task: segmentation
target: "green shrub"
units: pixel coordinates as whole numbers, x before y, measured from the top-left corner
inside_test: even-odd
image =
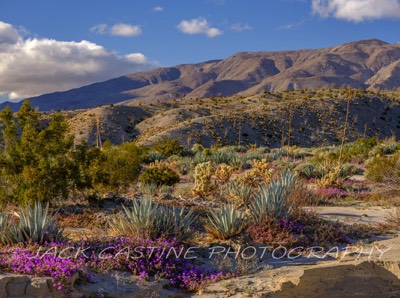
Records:
[[[365,161],[368,157],[370,152],[374,147],[378,145],[377,139],[376,138],[364,139],[366,138],[361,138],[352,143],[347,144],[344,148],[343,152],[342,161],[349,162],[353,161],[361,162]],[[339,155],[339,152],[337,152],[337,155]]]
[[[144,161],[145,162],[149,164],[150,163],[152,163],[156,161],[162,161],[166,159],[166,158],[163,153],[156,152],[150,151],[152,152],[147,152],[149,153],[145,156]]]
[[[310,163],[306,163],[295,166],[297,167],[293,170],[298,174],[298,176],[302,178],[309,179],[315,178],[317,177],[317,173],[314,164]]]
[[[400,154],[396,154],[392,156],[378,156],[374,157],[371,161],[367,163],[366,167],[367,173],[367,177],[375,181],[380,182],[391,182],[399,184],[400,182]]]
[[[183,152],[183,148],[179,143],[178,141],[174,139],[170,139],[166,137],[164,137],[159,140],[151,147],[152,151],[156,151],[162,154],[166,157],[168,157],[172,155],[179,155]]]
[[[128,143],[118,146],[113,146],[107,142],[103,146],[101,154],[91,166],[90,169],[90,173],[93,180],[93,185],[100,190],[119,192],[125,189],[133,183],[138,177],[141,167],[141,162],[142,150],[133,143]]]
[[[179,182],[180,180],[179,176],[176,172],[164,165],[158,165],[160,166],[146,168],[142,174],[140,175],[140,179],[141,183],[146,184],[148,184],[165,185],[171,186]]]

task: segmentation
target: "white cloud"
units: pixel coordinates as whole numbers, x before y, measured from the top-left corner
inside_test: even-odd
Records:
[[[114,25],[110,28],[109,28],[107,24],[99,24],[94,26],[89,29],[91,33],[92,32],[98,34],[106,34],[114,36],[130,37],[134,37],[138,36],[142,34],[142,31],[139,25],[135,25],[119,23]]]
[[[161,12],[165,9],[163,7],[159,6],[156,7],[155,8],[154,6],[153,11],[157,12]]]
[[[246,24],[242,24],[238,23],[237,24],[233,24],[231,27],[231,29],[237,32],[240,32],[253,30],[253,29],[250,25]]]
[[[291,30],[302,25],[306,22],[306,20],[302,20],[296,23],[288,24],[280,26],[279,29],[284,30]]]
[[[98,34],[105,34],[108,26],[106,25],[108,24],[100,24],[96,25],[90,28],[90,32],[92,32]]]
[[[213,27],[211,27],[207,20],[203,18],[199,17],[191,20],[182,20],[180,23],[177,27],[180,31],[186,34],[192,35],[195,34],[204,34],[211,38],[218,36],[223,34],[223,33],[220,29]]]
[[[400,0],[312,0],[312,9],[313,13],[325,17],[334,16],[335,18],[347,20],[347,21],[360,22],[367,20],[390,18],[400,18]]]
[[[7,44],[8,45],[17,43],[20,37],[17,30],[9,24],[5,23],[0,21],[0,46],[3,45]]]
[[[85,40],[79,42],[71,41],[59,41],[51,39],[33,38],[25,39],[17,34],[14,27],[0,21],[0,95],[13,99],[29,97],[50,92],[67,90],[73,88],[135,72],[149,69],[157,65],[148,61],[143,53],[134,53],[123,56],[119,56],[99,45]]]
[[[142,32],[141,28],[137,25],[133,25],[120,23],[121,24],[117,24],[111,27],[111,35],[117,36],[130,37],[134,36],[138,36],[142,34]]]

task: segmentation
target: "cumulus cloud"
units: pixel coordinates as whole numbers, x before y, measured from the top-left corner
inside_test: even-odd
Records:
[[[141,53],[133,53],[123,56],[119,56],[99,45],[85,40],[77,42],[73,41],[61,41],[43,38],[33,38],[25,39],[17,33],[14,27],[9,24],[0,21],[0,96],[5,96],[11,99],[25,98],[50,92],[67,90],[73,88],[135,72],[149,69],[157,65],[151,62]]]
[[[223,32],[219,29],[215,27],[211,27],[207,20],[203,18],[199,17],[191,20],[182,20],[178,26],[177,27],[180,31],[186,34],[192,35],[197,34],[204,34],[211,38],[216,37],[223,34]]]
[[[11,25],[0,21],[0,45],[6,45],[4,44],[10,45],[8,44],[13,44],[17,43],[20,37],[18,31],[12,26]]]
[[[94,26],[90,28],[90,31],[97,34],[106,34],[114,36],[130,37],[134,37],[138,36],[142,34],[142,31],[139,25],[134,25],[128,24],[121,23],[113,25],[111,28],[106,24],[99,24]]]
[[[242,24],[238,23],[237,24],[233,24],[231,27],[231,29],[237,32],[240,32],[253,30],[253,29],[250,25],[246,24]]]
[[[334,16],[335,18],[347,20],[347,21],[360,22],[367,20],[381,19],[386,18],[400,18],[400,0],[312,0],[312,9],[313,13],[325,17]]]
[[[142,32],[141,28],[137,25],[124,24],[120,23],[113,26],[112,25],[111,31],[111,35],[117,36],[130,37],[134,36],[138,36],[142,34]]]
[[[155,8],[154,6],[153,11],[157,12],[161,12],[165,9],[163,7],[159,6],[156,7]]]

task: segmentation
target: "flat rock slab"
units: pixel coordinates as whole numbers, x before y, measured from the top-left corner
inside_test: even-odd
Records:
[[[359,223],[362,224],[377,224],[384,223],[389,212],[393,211],[393,208],[386,209],[379,207],[354,207],[350,206],[346,207],[338,206],[339,207],[315,207],[316,212],[322,217],[330,220],[344,222],[342,223],[349,224]]]

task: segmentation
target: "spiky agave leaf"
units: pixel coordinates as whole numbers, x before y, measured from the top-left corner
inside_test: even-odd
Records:
[[[115,234],[129,236],[129,235],[153,237],[166,236],[174,236],[181,239],[183,239],[190,235],[190,227],[195,220],[195,218],[190,210],[187,214],[183,208],[179,213],[173,208],[154,205],[150,199],[143,199],[140,203],[135,201],[134,200],[132,208],[127,208],[123,205],[123,214],[116,215],[111,221],[110,225]]]
[[[296,176],[292,173],[287,172],[280,177],[277,181],[273,181],[269,184],[265,183],[259,186],[258,190],[254,193],[254,200],[250,204],[250,210],[252,218],[256,222],[260,222],[268,218],[278,218],[287,216],[291,212],[291,207],[287,203],[287,198],[292,190],[296,180]]]
[[[155,213],[155,209],[151,200],[149,199],[143,199],[140,203],[136,201],[133,201],[131,209],[123,206],[123,214],[119,214],[113,217],[110,224],[111,228],[115,234],[120,235],[138,235],[149,236],[148,234],[152,227],[154,223],[156,214]]]
[[[32,242],[42,244],[45,242],[57,241],[63,239],[63,229],[58,228],[55,215],[49,215],[49,204],[46,205],[44,210],[40,202],[36,202],[33,208],[29,205],[25,210],[21,210],[18,214],[19,220],[19,224],[13,229],[14,237],[16,242]]]
[[[153,231],[156,237],[161,235],[166,236],[174,236],[180,239],[184,239],[189,237],[191,235],[191,231],[190,226],[194,223],[195,219],[194,213],[190,210],[186,213],[183,208],[179,213],[175,208],[160,206],[157,209],[157,218],[155,224],[154,231]]]
[[[208,216],[208,221],[205,226],[206,230],[212,234],[219,239],[223,239],[222,240],[230,238],[241,233],[244,228],[245,228],[246,224],[243,211],[238,211],[234,208],[233,204],[223,205],[218,211],[211,210]]]

